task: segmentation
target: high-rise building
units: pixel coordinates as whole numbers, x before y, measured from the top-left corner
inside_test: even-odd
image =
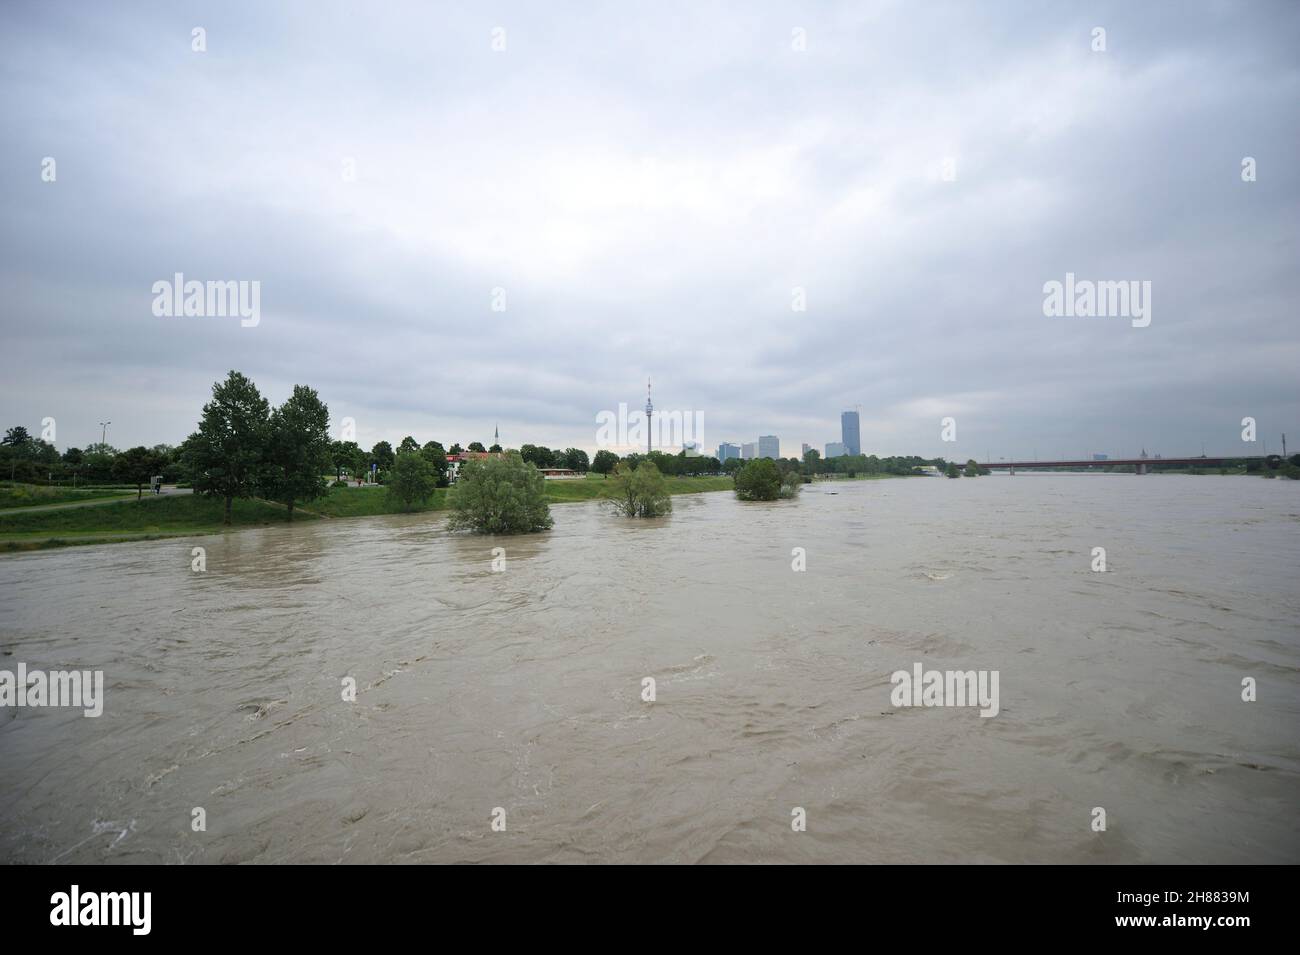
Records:
[[[758,456],[758,444],[754,442],[743,444],[741,457],[745,460],[752,460]]]
[[[801,446],[801,458],[806,456],[807,454],[813,448],[808,443],[804,442]]]
[[[845,449],[845,453],[852,455],[857,455],[861,453],[861,447],[859,415],[857,411],[846,411],[841,414],[842,443]]]
[[[717,451],[717,457],[720,462],[724,462],[730,458],[740,458],[741,454],[741,450],[740,446],[730,443],[724,443],[719,444]]]
[[[757,456],[761,458],[779,459],[780,455],[780,445],[778,436],[768,436],[760,436],[758,440],[758,449]]]
[[[836,457],[843,456],[846,454],[846,445],[842,442],[831,442],[826,444],[824,457],[828,459]]]

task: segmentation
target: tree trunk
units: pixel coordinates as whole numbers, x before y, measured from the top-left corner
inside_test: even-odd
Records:
[[[287,505],[288,513],[287,520],[291,522],[293,519],[293,515],[294,503],[291,499]]]
[[[232,521],[232,514],[233,496],[227,496],[225,499],[225,504],[224,525],[231,525]]]
[[[137,500],[140,501],[142,500],[142,483],[137,483]]]

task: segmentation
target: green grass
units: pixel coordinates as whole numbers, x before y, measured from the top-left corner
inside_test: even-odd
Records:
[[[48,537],[114,534],[145,535],[220,530],[225,506],[223,500],[193,495],[152,497],[147,495],[140,502],[131,499],[95,507],[55,509],[20,513],[0,514],[0,540],[18,536],[44,535]],[[233,526],[253,526],[285,522],[285,510],[275,505],[255,500],[235,500],[232,512]],[[311,515],[303,514],[302,519],[313,519]]]
[[[85,489],[3,482],[0,486],[0,510],[14,508],[78,502],[82,501],[126,496],[127,492],[134,495],[135,491],[103,488]]]
[[[6,514],[0,510],[0,552],[222,532],[224,501],[199,495],[147,496],[139,503],[132,499],[94,507],[58,509]],[[295,507],[295,521],[325,518],[350,518],[399,513],[383,487],[331,487],[324,497]],[[551,480],[546,483],[548,503],[559,504],[599,499],[608,483],[594,474],[583,480]],[[285,508],[260,500],[235,500],[232,515],[234,528],[285,524]],[[670,477],[666,479],[671,494],[732,490],[731,477]],[[448,489],[437,489],[431,498],[418,512],[446,510]]]

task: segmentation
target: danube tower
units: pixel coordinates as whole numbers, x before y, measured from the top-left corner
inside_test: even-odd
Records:
[[[645,407],[645,411],[647,428],[647,455],[651,450],[651,443],[653,432],[652,426],[653,408],[651,397],[651,384],[649,376],[647,382],[647,399]]]

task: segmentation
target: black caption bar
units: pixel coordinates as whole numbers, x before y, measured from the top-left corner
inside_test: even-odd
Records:
[[[494,913],[487,922],[497,933],[502,923],[518,926],[531,915],[544,927],[561,915],[567,924],[616,920],[645,927],[671,917],[673,895],[631,886],[620,894],[584,894],[580,905],[560,903],[549,876],[546,893],[529,886],[501,888],[460,872],[453,890],[445,877],[410,867],[182,867],[168,868],[8,867],[3,870],[7,938],[75,936],[79,945],[99,939],[116,944],[285,940],[331,942],[364,937],[372,928],[419,929],[436,911],[474,923],[473,912]],[[809,886],[804,876],[788,886],[769,881],[760,890],[769,901],[753,928],[765,932],[772,920],[817,918],[828,931],[851,918],[862,922],[853,931],[904,938],[922,925],[956,930],[968,923],[984,939],[1110,935],[1198,937],[1227,945],[1258,929],[1277,931],[1285,924],[1281,911],[1290,870],[1280,867],[868,867],[848,879],[825,874],[815,881],[843,887]],[[691,903],[692,921],[716,907],[719,927],[746,933],[740,908],[718,896],[712,906]],[[725,895],[745,890],[732,884]]]

